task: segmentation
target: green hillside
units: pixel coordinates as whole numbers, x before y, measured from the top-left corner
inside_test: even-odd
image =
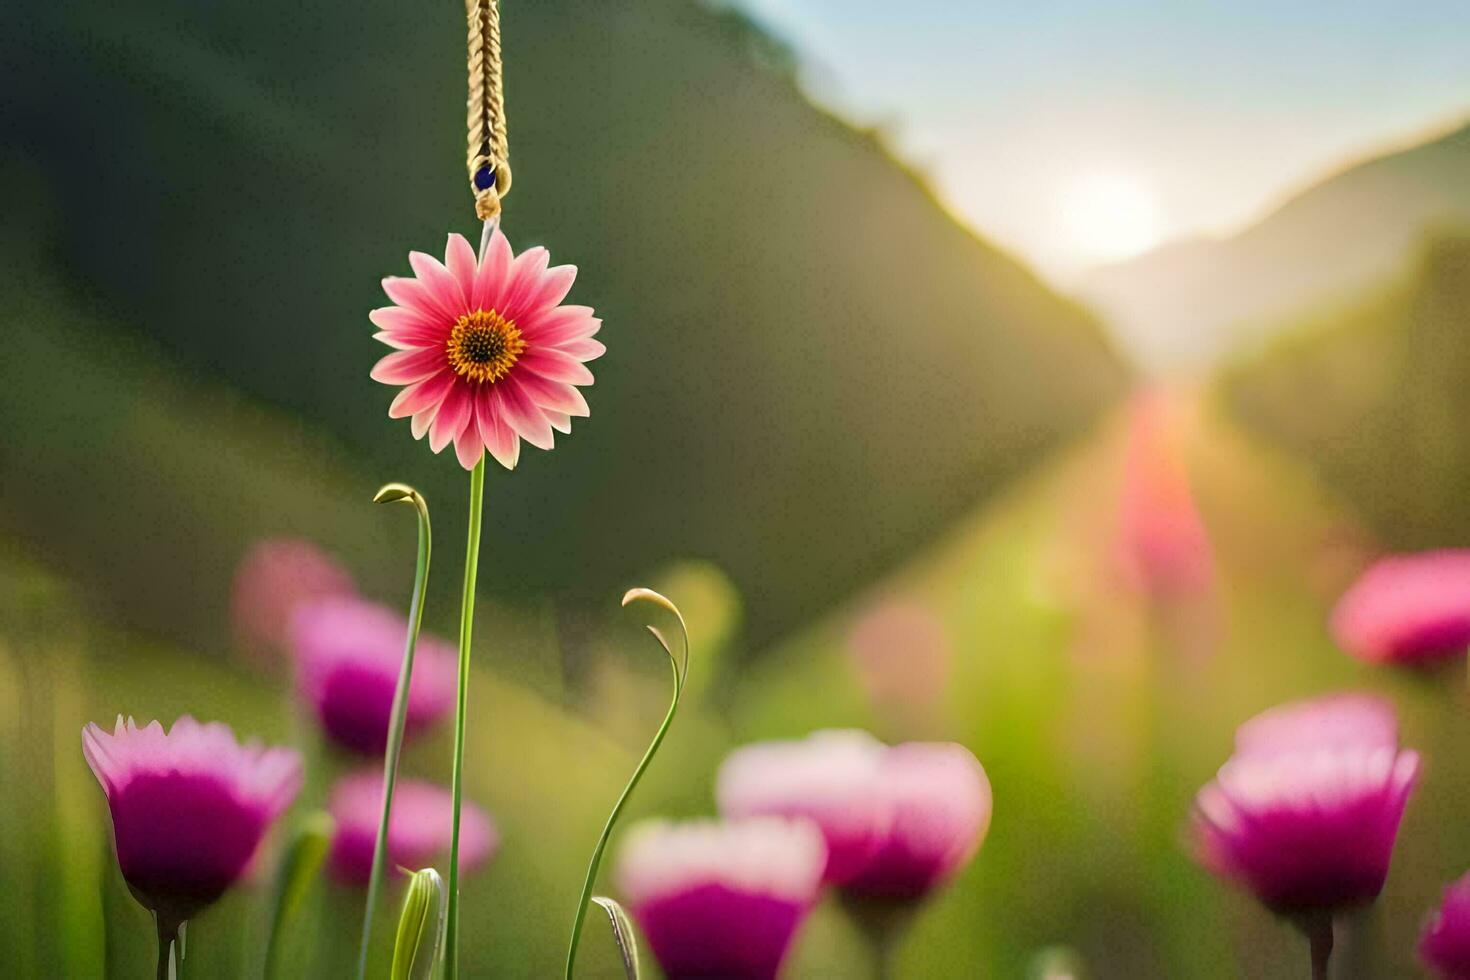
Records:
[[[549,457],[531,450],[514,476],[492,475],[485,587],[500,593],[605,595],[671,556],[707,557],[727,569],[748,601],[754,640],[785,630],[917,548],[1046,449],[1075,433],[1120,391],[1125,375],[1092,318],[952,221],[875,140],[816,111],[797,92],[784,54],[740,19],[687,0],[549,0],[506,6],[507,88],[515,182],[505,226],[517,245],[543,243],[582,271],[572,297],[599,308],[609,349],[589,395],[594,415]],[[441,542],[459,540],[466,480],[450,455],[434,459],[385,413],[391,393],[366,378],[379,350],[365,312],[382,302],[378,277],[404,273],[409,248],[441,249],[446,231],[475,231],[462,169],[464,27],[460,7],[368,1],[343,9],[267,0],[246,4],[80,0],[74,4],[13,4],[0,13],[0,77],[11,97],[5,141],[7,188],[20,217],[7,219],[6,249],[34,267],[6,307],[27,309],[26,342],[77,357],[5,358],[0,385],[44,394],[6,413],[4,524],[65,572],[106,587],[120,605],[155,602],[170,568],[226,565],[235,555],[208,551],[179,527],[148,534],[122,530],[149,506],[145,474],[159,471],[233,501],[242,490],[187,476],[186,460],[216,453],[245,475],[283,465],[311,474],[313,452],[240,434],[256,410],[279,412],[284,432],[300,431],[361,481],[412,480],[433,499]],[[119,370],[132,362],[240,408],[205,427],[171,413]],[[133,443],[105,437],[117,414],[153,413],[191,433]],[[74,451],[101,484],[64,487],[59,465],[79,420],[99,419]],[[182,576],[164,588],[196,603],[219,584]],[[276,530],[235,522],[224,539]],[[107,486],[107,472],[138,472],[135,483]],[[75,370],[110,383],[77,385]],[[143,345],[108,338],[121,329]]]
[[[1096,271],[1083,286],[1080,293],[1108,317],[1125,347],[1145,363],[1165,367],[1206,363],[1267,337],[1289,319],[1370,288],[1406,270],[1424,233],[1438,228],[1470,225],[1470,123],[1428,141],[1356,164],[1311,186],[1244,231],[1223,239],[1194,239],[1168,245],[1131,260]]]
[[[1284,338],[1231,368],[1223,382],[1224,395],[1238,416],[1257,431],[1306,459],[1335,490],[1358,506],[1387,544],[1406,548],[1470,542],[1470,511],[1464,504],[1470,480],[1470,337],[1470,237],[1442,237],[1422,247],[1415,271],[1377,294],[1352,305],[1330,309],[1286,327]]]

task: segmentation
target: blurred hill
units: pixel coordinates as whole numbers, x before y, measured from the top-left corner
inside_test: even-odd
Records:
[[[1388,545],[1413,548],[1470,542],[1470,511],[1464,504],[1470,482],[1470,330],[1470,236],[1443,236],[1422,244],[1413,270],[1372,296],[1284,325],[1283,335],[1266,349],[1231,366],[1221,384],[1230,407],[1248,426],[1304,458],[1337,493],[1353,502]]]
[[[515,475],[491,475],[485,584],[497,593],[607,596],[674,555],[707,558],[726,568],[747,600],[754,640],[785,630],[922,545],[1042,452],[1085,426],[1124,386],[1124,372],[1092,318],[943,214],[921,181],[895,164],[877,140],[817,112],[796,91],[787,54],[739,18],[686,0],[508,4],[504,21],[514,187],[505,226],[518,248],[539,242],[582,269],[572,300],[598,307],[610,353],[598,364],[592,416],[550,458],[529,450]],[[5,417],[3,524],[66,571],[126,602],[199,601],[202,584],[185,572],[223,569],[236,556],[207,550],[295,523],[291,473],[362,474],[364,492],[388,478],[414,482],[432,501],[447,581],[455,575],[466,479],[450,455],[434,459],[385,413],[392,393],[366,377],[378,355],[365,312],[383,303],[378,278],[406,272],[408,249],[441,250],[447,230],[476,234],[462,167],[464,26],[457,3],[429,8],[377,0],[331,9],[276,0],[202,4],[186,0],[8,4],[0,15],[0,81],[5,87],[6,256],[24,270],[5,331],[24,333],[34,355],[2,362],[0,387],[19,391]],[[169,524],[149,495],[148,472],[208,493],[225,530]],[[242,504],[259,478],[278,493],[271,508]],[[152,404],[137,365],[179,398]],[[270,442],[296,430],[299,419],[307,446]],[[187,475],[207,455],[213,477]],[[348,534],[345,516],[320,531]]]
[[[1157,368],[1200,366],[1265,337],[1282,324],[1348,292],[1373,287],[1405,268],[1425,230],[1470,223],[1470,126],[1466,124],[1426,143],[1365,161],[1318,182],[1239,234],[1223,239],[1191,239],[1167,245],[1132,260],[1098,269],[1082,285],[1078,293],[1111,321],[1121,342],[1141,362]]]

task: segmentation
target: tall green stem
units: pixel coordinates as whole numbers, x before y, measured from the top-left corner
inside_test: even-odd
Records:
[[[374,914],[385,863],[393,798],[404,732],[416,645],[421,627],[425,594],[431,554],[431,525],[426,501],[415,489],[402,484],[389,484],[380,489],[373,501],[378,502],[404,501],[415,505],[418,517],[418,538],[415,576],[409,614],[405,650],[392,705],[384,761],[383,794],[382,808],[371,867],[356,975],[361,980],[366,976]]]
[[[453,756],[452,786],[453,812],[451,849],[448,872],[448,911],[445,944],[445,980],[456,980],[458,973],[459,897],[459,858],[463,780],[463,765],[470,656],[484,494],[485,460],[483,454],[471,472],[469,518],[458,652],[458,684]]]
[[[599,837],[590,860],[573,925],[565,967],[565,980],[572,980],[578,946],[604,851],[621,813],[663,741],[675,717],[687,675],[689,643],[687,630],[682,616],[672,602],[652,590],[634,588],[623,597],[624,607],[635,601],[650,601],[673,613],[680,627],[682,657],[676,657],[662,632],[653,626],[647,627],[668,655],[673,675],[674,687],[670,705],[660,726],[614,806]]]

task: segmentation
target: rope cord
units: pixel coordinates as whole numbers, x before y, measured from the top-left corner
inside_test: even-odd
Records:
[[[508,161],[508,144],[504,105],[501,44],[498,0],[466,0],[468,32],[467,168],[477,214],[481,220],[489,220],[499,215],[502,200],[511,188],[511,172]]]

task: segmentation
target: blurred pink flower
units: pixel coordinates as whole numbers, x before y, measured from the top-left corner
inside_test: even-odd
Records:
[[[395,783],[388,839],[387,866],[419,870],[448,855],[451,845],[453,802],[449,790],[421,780],[399,778]],[[332,870],[341,881],[364,885],[369,879],[382,806],[382,772],[365,770],[339,779],[331,794],[329,809],[336,823],[330,858]],[[460,870],[470,872],[493,857],[499,846],[499,832],[487,814],[474,804],[464,800],[461,813]]]
[[[739,748],[726,757],[718,772],[716,794],[721,815],[734,819],[766,815],[811,819],[821,830],[829,853],[824,875],[826,882],[840,884],[855,876],[880,848],[891,823],[891,808],[876,790],[886,747],[864,731],[818,731],[801,740],[760,742]]]
[[[1192,823],[1198,859],[1214,873],[1242,884],[1270,909],[1300,922],[1318,920],[1334,911],[1371,902],[1383,887],[1401,818],[1418,773],[1419,755],[1398,747],[1396,723],[1389,705],[1366,696],[1333,696],[1272,709],[1241,726],[1234,755],[1196,798]]]
[[[848,648],[861,683],[870,700],[876,704],[923,710],[930,709],[942,695],[951,654],[949,640],[943,622],[925,607],[907,601],[889,601],[873,606],[856,621],[849,636]]]
[[[631,829],[622,848],[616,874],[618,886],[669,980],[719,977],[725,980],[774,980],[793,938],[819,894],[827,854],[820,832],[809,822],[764,817],[730,822],[698,821],[680,824],[649,822]]]
[[[408,627],[406,619],[389,608],[358,598],[338,596],[320,599],[298,606],[290,631],[290,647],[295,661],[299,694],[312,706],[326,733],[343,747],[366,754],[380,755],[385,750],[394,693],[403,659]],[[406,737],[418,733],[449,712],[456,702],[457,660],[455,648],[445,640],[422,632],[417,645],[405,727]]]
[[[284,655],[292,613],[301,602],[330,595],[353,595],[356,590],[351,576],[338,562],[310,541],[293,538],[272,538],[258,541],[248,549],[237,567],[233,582],[231,606],[233,625],[237,641],[243,649],[263,660]]]
[[[1335,640],[1343,648],[1364,661],[1414,665],[1421,665],[1464,654],[1470,645],[1470,550],[1442,550],[1383,558],[1368,568],[1340,598],[1331,616],[1331,627]]]
[[[1119,553],[1125,573],[1142,590],[1161,599],[1208,592],[1213,582],[1213,561],[1209,541],[1191,490],[1185,460],[1173,432],[1170,402],[1166,393],[1150,391],[1135,396],[1130,407],[1120,510]]]
[[[876,853],[842,886],[850,896],[894,902],[911,902],[923,898],[958,873],[971,860],[986,836],[991,822],[993,802],[990,784],[984,769],[969,750],[955,743],[913,742],[893,746],[884,753],[873,792],[889,810],[889,822]]]
[[[561,305],[577,274],[574,266],[548,267],[548,251],[537,246],[515,257],[504,235],[497,229],[480,258],[461,235],[449,234],[444,263],[422,252],[409,253],[414,277],[384,279],[383,288],[395,306],[373,310],[369,319],[382,330],[375,337],[397,351],[382,358],[370,373],[377,382],[404,386],[388,410],[391,418],[409,417],[415,439],[428,434],[430,446],[436,454],[453,441],[461,466],[472,469],[487,451],[508,470],[516,465],[521,438],[542,450],[553,448],[553,431],[570,432],[570,418],[590,414],[579,387],[593,384],[593,376],[583,364],[602,355],[606,348],[593,338],[601,325],[589,307]]]
[[[167,733],[157,720],[142,728],[120,715],[111,734],[92,723],[83,729],[83,754],[105,792],[111,812],[118,863],[134,897],[168,925],[178,926],[218,899],[244,872],[270,826],[294,799],[303,779],[300,755],[287,748],[263,748],[255,741],[240,745],[229,727],[219,723],[200,724],[188,716],[178,719]]]
[[[1446,888],[1440,905],[1428,919],[1421,934],[1418,949],[1421,960],[1434,972],[1447,980],[1467,980],[1470,976],[1470,874],[1466,874]]]

